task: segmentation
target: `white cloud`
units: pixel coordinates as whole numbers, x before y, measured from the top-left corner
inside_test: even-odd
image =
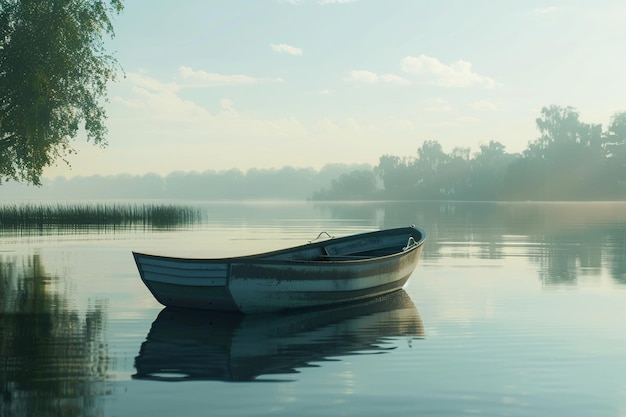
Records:
[[[258,78],[246,75],[240,74],[227,75],[196,70],[182,65],[178,70],[179,77],[185,82],[185,86],[191,85],[197,87],[210,87],[230,85],[246,85],[270,82],[282,82],[283,80],[279,78],[274,79]]]
[[[260,115],[256,111],[225,96],[215,98],[205,97],[202,102],[185,98],[177,85],[160,81],[140,73],[129,73],[118,87],[120,92],[112,97],[109,113],[109,146],[105,153],[98,147],[80,146],[81,156],[72,160],[73,171],[68,171],[64,166],[47,171],[47,176],[64,175],[106,175],[124,172],[134,174],[153,172],[163,175],[176,170],[196,171],[229,169],[235,167],[243,169],[285,166],[320,166],[332,162],[376,162],[382,153],[401,154],[413,152],[416,127],[411,120],[382,118],[361,120],[348,115],[328,117],[322,115],[312,120],[302,120],[291,114],[290,108],[275,116]],[[392,143],[379,139],[390,135],[397,139]],[[268,149],[280,149],[280,152],[268,152]],[[334,149],[331,156],[327,149]]]
[[[432,82],[443,87],[467,87],[475,85],[492,88],[498,85],[492,78],[480,75],[472,71],[472,65],[469,61],[459,60],[449,65],[445,65],[437,59],[422,54],[418,57],[406,56],[402,62],[402,68],[405,72],[431,79]]]
[[[351,71],[346,81],[350,82],[361,83],[372,84],[377,83],[379,79],[378,75],[372,72],[360,70]]]
[[[130,73],[126,74],[126,78],[132,83],[134,89],[139,89],[153,91],[174,93],[180,89],[178,85],[173,83],[164,83],[148,76],[147,76],[140,72],[136,73]]]
[[[270,44],[271,48],[276,52],[282,53],[286,53],[290,55],[299,56],[301,56],[303,53],[302,49],[286,44]]]
[[[477,110],[500,111],[501,110],[500,106],[495,103],[491,102],[487,100],[481,100],[477,101],[472,104],[472,108],[476,109]]]
[[[322,5],[335,4],[341,4],[350,3],[355,1],[357,0],[323,0],[319,3]]]
[[[355,70],[350,72],[349,76],[344,80],[351,83],[370,84],[385,83],[390,84],[409,84],[408,80],[396,75],[392,74],[378,74],[373,72],[362,70]]]
[[[246,141],[250,138],[284,137],[284,135],[302,136],[306,129],[296,120],[292,118],[261,119],[237,110],[234,102],[228,98],[222,98],[218,100],[219,110],[212,111],[192,100],[184,99],[177,88],[141,74],[129,73],[124,82],[130,83],[129,94],[114,97],[113,101],[117,104],[117,127],[123,133],[116,136],[126,137],[130,133],[134,147],[181,146],[185,143],[189,145],[206,143],[209,138],[215,142],[227,147],[232,143],[235,148],[235,139]],[[116,128],[112,122],[110,137],[115,136]]]
[[[398,84],[405,84],[403,85],[409,84],[408,80],[405,79],[399,76],[392,74],[382,74],[378,76],[380,77],[379,78],[383,83]]]
[[[220,100],[220,106],[223,111],[231,113],[236,113],[236,111],[234,107],[234,103],[230,100],[225,98]]]
[[[174,84],[163,83],[155,79],[139,73],[128,73],[125,82],[129,83],[132,94],[123,97],[117,96],[113,101],[120,104],[124,107],[123,120],[133,120],[133,124],[139,124],[140,119],[129,117],[130,112],[142,113],[141,120],[149,122],[144,126],[148,130],[152,130],[158,123],[161,127],[157,130],[161,133],[175,131],[182,126],[187,126],[193,121],[206,118],[208,114],[206,110],[192,102],[181,98],[178,94],[180,89]],[[170,120],[175,122],[169,124]]]

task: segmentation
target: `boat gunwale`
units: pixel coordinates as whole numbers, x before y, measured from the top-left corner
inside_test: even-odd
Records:
[[[169,260],[184,263],[200,263],[233,264],[253,263],[264,264],[290,264],[294,265],[311,264],[319,265],[328,264],[330,265],[372,262],[405,255],[423,246],[426,240],[426,234],[422,229],[415,226],[404,227],[367,232],[334,238],[335,237],[319,242],[311,242],[300,245],[255,254],[234,256],[218,258],[200,258],[160,255],[134,251],[132,253],[135,260],[138,256],[156,259]],[[345,241],[356,240],[377,234],[386,235],[392,235],[402,230],[410,231],[415,229],[420,235],[420,239],[408,248],[385,255],[366,257],[355,259],[341,259],[333,260],[332,255],[325,259],[264,259],[264,258],[309,248],[327,245],[330,242],[335,243]],[[338,258],[345,258],[345,256],[338,255]]]

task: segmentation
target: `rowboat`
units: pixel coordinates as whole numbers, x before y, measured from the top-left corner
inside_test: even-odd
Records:
[[[132,379],[163,381],[210,381],[245,382],[292,381],[297,373],[331,360],[335,361],[352,355],[375,354],[392,354],[401,343],[412,343],[425,337],[424,325],[416,307],[404,289],[392,293],[353,303],[348,303],[317,309],[298,310],[266,315],[244,315],[231,312],[180,309],[167,307],[160,311],[153,323],[135,358],[136,372]]]
[[[213,310],[236,311],[246,314],[275,312],[305,308],[311,308],[361,300],[386,294],[402,288],[415,269],[426,238],[425,231],[412,226],[369,232],[322,240],[315,240],[300,246],[253,255],[224,258],[187,258],[162,256],[132,252],[141,278],[156,300],[165,306]]]

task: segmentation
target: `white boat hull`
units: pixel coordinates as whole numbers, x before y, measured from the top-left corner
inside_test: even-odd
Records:
[[[133,253],[142,279],[158,301],[167,306],[216,310],[239,311],[246,314],[263,313],[322,306],[364,299],[392,292],[402,288],[415,269],[425,240],[424,232],[414,227],[408,227],[339,238],[259,255],[219,259],[195,259],[166,257]]]

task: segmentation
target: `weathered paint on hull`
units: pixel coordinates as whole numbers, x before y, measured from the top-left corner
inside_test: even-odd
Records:
[[[403,228],[390,231],[368,233],[356,238],[341,238],[322,244],[311,244],[296,248],[247,257],[218,259],[196,259],[174,258],[134,253],[135,258],[142,280],[159,302],[167,306],[213,310],[238,311],[245,313],[264,313],[337,304],[386,294],[402,288],[416,267],[426,235],[417,228]],[[353,253],[361,253],[390,246],[399,248],[389,255],[379,256],[349,256]],[[401,248],[407,232],[416,240],[412,246]],[[318,257],[314,260],[300,259]]]
[[[343,262],[298,266],[288,265],[232,265],[229,281],[229,289],[239,310],[246,314],[255,313],[262,313],[303,308],[309,308],[358,300],[385,294],[402,288],[416,267],[422,247],[421,246],[405,256],[396,256],[386,260],[373,260],[369,262],[359,262],[355,265],[348,265]]]
[[[191,287],[183,285],[169,284],[153,281],[144,281],[146,285],[157,300],[162,304],[166,306],[210,310],[233,311],[240,311],[226,286],[212,287]]]

